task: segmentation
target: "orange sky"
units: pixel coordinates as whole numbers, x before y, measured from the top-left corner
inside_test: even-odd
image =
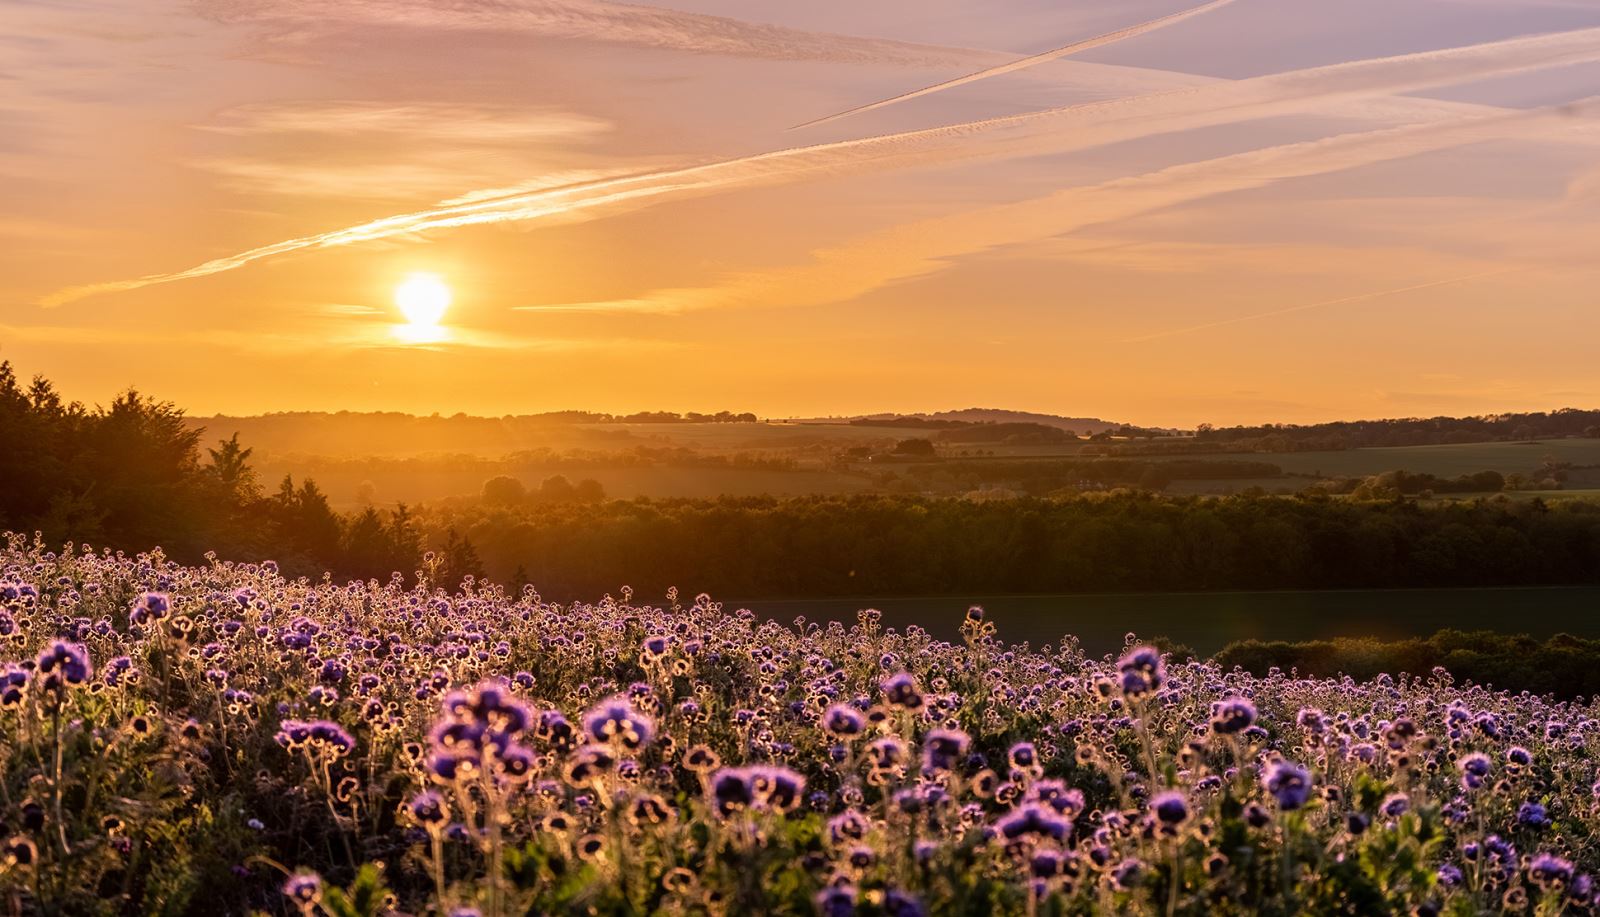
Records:
[[[9,0],[0,18],[0,356],[92,403],[132,384],[200,414],[319,408],[493,414],[563,409],[749,410],[775,416],[996,406],[1172,425],[1600,406],[1599,111],[1600,5],[1588,0],[1243,0],[1202,6],[1201,0],[877,0],[869,5],[678,0],[670,8],[585,0],[178,0]],[[397,337],[393,289],[414,272],[437,273],[454,291],[442,336]],[[812,127],[794,126],[1111,32],[1100,46]]]

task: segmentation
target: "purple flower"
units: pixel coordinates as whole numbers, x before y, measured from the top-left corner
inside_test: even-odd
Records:
[[[1037,751],[1033,743],[1024,741],[1015,744],[1008,750],[1008,760],[1013,768],[1029,770],[1035,767],[1038,763],[1038,756]]]
[[[612,742],[629,751],[635,751],[649,743],[654,733],[654,724],[650,719],[637,711],[624,699],[617,698],[598,705],[585,715],[583,721],[585,730],[593,741],[603,743]]]
[[[1526,801],[1519,806],[1516,817],[1517,825],[1536,829],[1545,827],[1550,824],[1546,807],[1538,802]]]
[[[851,917],[855,913],[856,899],[856,889],[849,885],[832,885],[816,894],[815,901],[820,917]]]
[[[1164,663],[1160,650],[1151,646],[1138,646],[1128,651],[1117,663],[1120,676],[1119,682],[1122,692],[1129,697],[1138,698],[1159,690],[1166,678]]]
[[[47,690],[58,690],[63,686],[80,686],[87,682],[92,673],[92,666],[86,649],[82,645],[56,640],[37,657],[36,664],[37,671],[44,676],[42,686]]]
[[[924,766],[927,771],[938,773],[952,770],[968,748],[970,739],[965,733],[957,730],[935,729],[929,731],[924,738],[923,745]]]
[[[1572,881],[1575,867],[1571,861],[1548,853],[1540,853],[1534,857],[1529,866],[1529,876],[1537,884],[1545,888],[1569,885]]]
[[[1210,720],[1212,731],[1222,735],[1231,735],[1239,733],[1253,725],[1258,712],[1252,702],[1242,697],[1231,697],[1212,703]]]
[[[1146,870],[1145,863],[1135,858],[1129,858],[1120,862],[1112,871],[1113,882],[1119,889],[1130,890],[1136,887],[1142,880]]]
[[[1309,798],[1312,790],[1310,773],[1304,768],[1285,759],[1272,762],[1263,773],[1261,780],[1262,786],[1276,801],[1281,810],[1290,811],[1298,809],[1305,805]]]
[[[803,799],[806,781],[804,777],[788,768],[763,765],[754,765],[736,768],[723,768],[711,776],[710,789],[713,805],[719,814],[726,817],[745,809],[764,811],[788,812],[798,807]]]
[[[924,700],[918,690],[915,678],[910,673],[900,672],[885,678],[880,686],[886,701],[890,706],[913,710],[923,707]]]
[[[835,704],[828,707],[822,718],[822,725],[825,730],[837,736],[853,736],[862,732],[865,727],[865,720],[861,713],[853,707],[843,704]]]
[[[1462,757],[1457,764],[1462,776],[1462,785],[1469,790],[1478,789],[1483,785],[1492,769],[1492,761],[1488,756],[1481,753],[1472,753]]]
[[[924,917],[926,911],[920,899],[906,892],[894,889],[890,889],[885,892],[883,903],[883,908],[888,917]]]
[[[342,757],[349,754],[355,747],[355,739],[339,724],[325,720],[309,722],[294,720],[285,720],[280,723],[279,730],[275,737],[278,744],[291,751],[302,751],[311,755],[326,755],[330,757]]]
[[[1183,792],[1176,790],[1169,790],[1158,794],[1151,799],[1150,808],[1160,822],[1166,825],[1173,826],[1181,824],[1188,818],[1189,814],[1187,798]]]
[[[1026,836],[1048,837],[1061,841],[1072,829],[1072,822],[1048,808],[1035,804],[1026,804],[996,821],[994,828],[998,834],[1008,840],[1014,840]]]
[[[318,874],[311,872],[301,872],[290,876],[282,886],[282,892],[303,912],[309,913],[322,898],[322,880]]]
[[[419,823],[432,827],[448,822],[449,810],[442,796],[436,792],[429,790],[421,793],[411,799],[407,806],[412,817]]]
[[[1409,811],[1411,804],[1410,798],[1405,793],[1393,793],[1386,797],[1380,805],[1380,813],[1389,818],[1397,818]]]
[[[129,619],[132,624],[139,625],[157,622],[168,616],[171,606],[170,596],[161,592],[146,592],[135,600],[129,612]]]
[[[20,705],[24,699],[29,676],[27,670],[13,664],[7,664],[0,671],[0,707],[14,707]]]

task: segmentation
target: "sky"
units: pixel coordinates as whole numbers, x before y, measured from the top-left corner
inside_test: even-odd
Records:
[[[9,0],[0,5],[0,357],[91,404],[132,386],[198,414],[345,409],[493,415],[565,409],[747,411],[774,417],[999,407],[1172,426],[1600,407],[1600,0],[875,0],[871,3],[675,0],[668,6],[558,0]],[[407,321],[395,291],[421,274],[450,291],[438,325]]]

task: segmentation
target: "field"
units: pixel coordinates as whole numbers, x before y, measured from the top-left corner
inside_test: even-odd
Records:
[[[1523,632],[1539,638],[1561,633],[1600,638],[1600,587],[1512,587],[1508,588],[1110,594],[775,600],[730,601],[730,607],[747,607],[765,617],[787,623],[802,615],[809,621],[853,621],[859,607],[870,606],[882,612],[884,624],[904,628],[914,624],[943,639],[957,640],[966,607],[980,604],[1009,640],[1039,645],[1058,642],[1064,634],[1071,634],[1092,654],[1112,652],[1122,646],[1127,632],[1166,637],[1208,655],[1231,642],[1247,639],[1300,641],[1356,636],[1390,639],[1427,636],[1445,628]]]
[[[1227,454],[1219,457],[1270,461],[1291,474],[1325,477],[1360,477],[1396,470],[1452,477],[1488,470],[1530,474],[1549,457],[1576,465],[1600,465],[1600,439],[1559,439],[1530,443],[1501,442],[1427,446],[1371,448],[1340,451],[1260,454]]]
[[[626,468],[598,468],[567,471],[553,469],[512,473],[530,488],[537,488],[543,479],[560,473],[573,481],[592,478],[602,484],[609,499],[630,499],[641,496],[656,498],[708,498],[720,496],[796,496],[808,494],[846,494],[869,490],[869,482],[860,476],[813,470],[777,471],[733,468],[632,467]],[[345,512],[370,503],[386,507],[397,501],[414,504],[481,495],[485,480],[504,472],[493,469],[409,468],[283,464],[265,464],[262,477],[271,484],[291,473],[296,481],[310,475],[336,508]]]
[[[44,552],[14,537],[0,553],[0,618],[13,662],[0,673],[1,880],[16,914],[265,913],[373,917],[381,913],[504,914],[1202,914],[1586,912],[1594,905],[1594,722],[1582,707],[1452,685],[1446,677],[1368,682],[1252,675],[1168,659],[1147,646],[1098,659],[1072,648],[1009,649],[982,613],[967,614],[954,642],[863,614],[848,624],[783,626],[728,610],[704,596],[657,607],[622,599],[557,607],[488,587],[453,593],[420,586],[286,582],[267,564],[176,566],[159,557]]]

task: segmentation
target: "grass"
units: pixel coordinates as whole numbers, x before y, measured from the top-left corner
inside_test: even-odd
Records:
[[[1600,439],[1564,439],[1524,443],[1484,443],[1373,448],[1351,450],[1273,454],[1225,454],[1216,457],[1268,461],[1278,465],[1288,474],[1309,474],[1330,477],[1358,477],[1396,470],[1452,477],[1488,470],[1529,474],[1536,470],[1547,457],[1577,465],[1600,465]]]

